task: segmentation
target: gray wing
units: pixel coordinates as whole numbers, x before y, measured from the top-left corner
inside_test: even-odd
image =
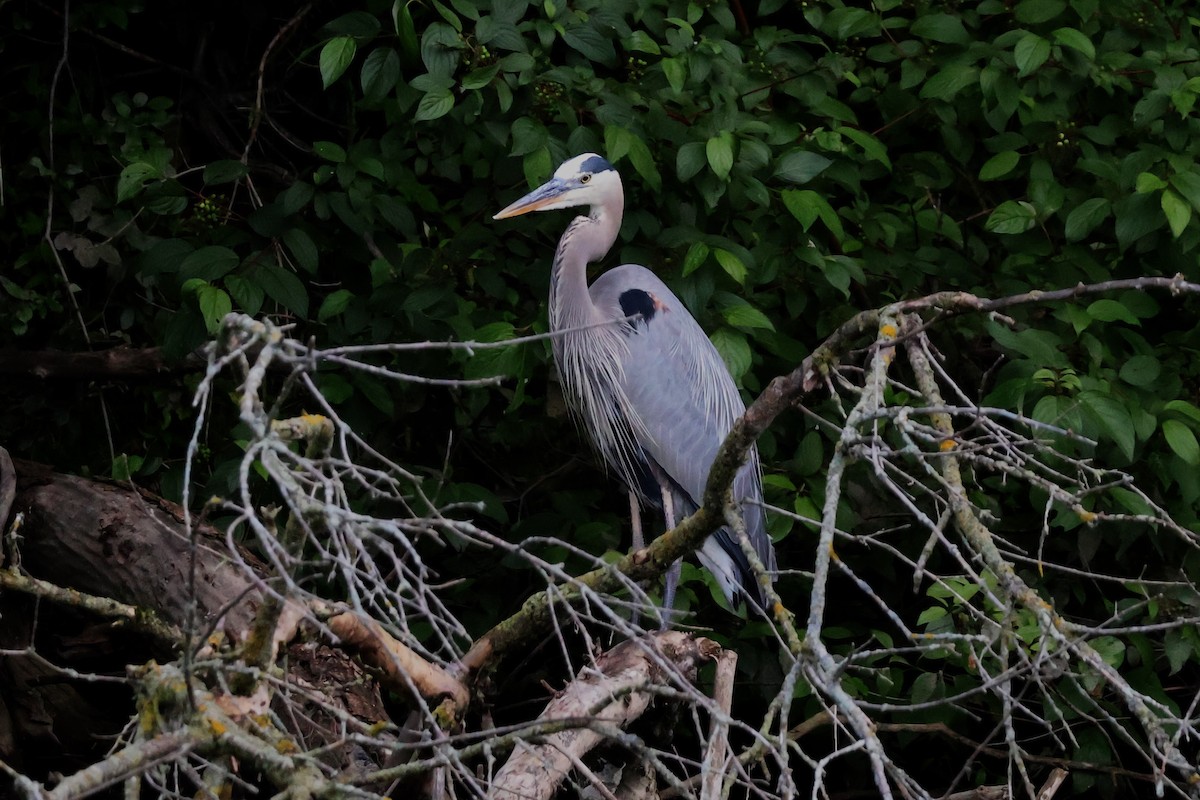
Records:
[[[638,316],[622,328],[626,346],[622,367],[623,387],[630,409],[641,422],[633,427],[644,453],[673,480],[684,497],[686,514],[694,511],[702,497],[709,471],[720,445],[735,421],[744,411],[744,405],[725,364],[707,336],[683,304],[660,279],[647,269],[637,265],[624,265],[604,273],[589,289],[593,300],[606,317],[623,318],[638,312]],[[753,501],[742,506],[749,536],[765,566],[773,571],[776,567],[773,549],[757,502],[761,502],[761,484],[756,450],[734,479],[735,498]],[[749,578],[749,565],[728,531],[722,530],[713,545],[719,545]],[[716,551],[706,546],[714,558]]]

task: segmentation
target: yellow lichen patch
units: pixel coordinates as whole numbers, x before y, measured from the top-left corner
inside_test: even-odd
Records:
[[[879,331],[882,337],[890,339],[895,337],[899,330],[893,325],[889,323],[886,323],[880,326]]]
[[[278,740],[275,744],[275,750],[281,754],[286,755],[298,752],[299,749],[295,742],[290,739],[285,739]]]
[[[301,419],[307,424],[319,426],[325,423],[326,419],[323,415],[308,413],[301,415]]]
[[[210,729],[215,736],[223,736],[228,730],[227,726],[219,720],[211,718],[207,720]]]
[[[1098,514],[1088,510],[1080,506],[1075,506],[1074,510],[1080,519],[1084,522],[1090,524],[1094,522],[1098,518]]]
[[[944,452],[954,449],[958,444],[952,439],[947,439],[940,442],[939,449]]]

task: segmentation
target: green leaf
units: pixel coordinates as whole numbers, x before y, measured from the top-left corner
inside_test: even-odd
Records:
[[[1164,411],[1175,413],[1188,418],[1200,425],[1200,408],[1190,402],[1182,400],[1173,400],[1168,402],[1164,406]]]
[[[206,328],[210,334],[216,333],[224,317],[232,311],[232,302],[229,295],[223,290],[210,284],[206,283],[198,288],[196,294],[200,309]]]
[[[1053,36],[1056,43],[1073,49],[1081,53],[1090,61],[1095,60],[1095,46],[1088,37],[1077,29],[1064,27],[1054,31]]]
[[[1049,41],[1035,34],[1027,32],[1017,43],[1014,49],[1014,57],[1018,72],[1018,77],[1024,77],[1035,71],[1049,58],[1051,51],[1051,45]]]
[[[339,289],[327,296],[322,303],[318,311],[318,321],[323,322],[343,312],[354,298],[354,293],[346,289]]]
[[[690,142],[680,147],[676,156],[676,163],[677,177],[682,181],[689,181],[705,167],[707,163],[706,148],[705,144],[700,142]]]
[[[1067,217],[1065,224],[1064,234],[1069,241],[1078,241],[1086,237],[1102,222],[1111,214],[1111,206],[1108,200],[1104,198],[1091,198],[1081,203],[1073,209]]]
[[[961,15],[955,15],[943,13],[928,13],[918,17],[909,30],[913,35],[934,41],[953,44],[966,44],[972,39],[963,24]]]
[[[686,81],[686,64],[684,59],[680,58],[665,58],[659,63],[662,69],[672,90],[677,94],[683,91]]]
[[[365,39],[374,38],[380,31],[380,23],[373,14],[365,11],[350,11],[326,24],[325,28],[331,33]]]
[[[295,274],[284,268],[272,263],[259,264],[251,278],[256,281],[270,298],[288,310],[302,317],[308,314],[308,296],[304,284]]]
[[[206,185],[214,185],[231,182],[244,177],[247,173],[246,165],[236,160],[223,160],[210,163],[204,170],[203,180]]]
[[[323,159],[337,163],[343,163],[346,159],[346,152],[341,146],[329,141],[316,141],[313,145],[314,152]]]
[[[924,99],[930,99],[951,100],[962,90],[968,86],[978,83],[979,72],[978,68],[972,65],[954,62],[947,65],[923,84],[919,96]]]
[[[119,203],[138,195],[149,180],[162,177],[162,171],[157,167],[147,162],[135,162],[123,168],[118,179],[117,190],[117,202]]]
[[[1086,390],[1077,394],[1081,408],[1092,415],[1099,424],[1099,426],[1118,447],[1127,460],[1132,460],[1134,456],[1135,437],[1133,421],[1127,409],[1117,400],[1110,395],[1097,391]]]
[[[886,145],[876,137],[864,131],[850,127],[841,127],[836,130],[842,135],[859,145],[865,155],[871,160],[878,161],[890,171],[892,166]]]
[[[766,315],[758,309],[748,304],[739,304],[726,307],[721,312],[727,323],[733,326],[743,328],[757,328],[771,330],[775,330],[774,326]]]
[[[735,381],[740,382],[741,378],[750,368],[752,361],[752,351],[744,335],[731,329],[722,327],[712,333],[710,339],[728,368]]]
[[[1123,304],[1116,300],[1104,298],[1093,302],[1087,307],[1087,313],[1094,319],[1104,322],[1110,322],[1119,320],[1136,326],[1140,324],[1138,318]]]
[[[206,246],[194,251],[187,256],[180,265],[179,271],[182,279],[198,278],[210,282],[218,279],[235,269],[240,262],[239,256],[232,250],[223,246]]]
[[[388,95],[397,84],[401,73],[401,63],[399,54],[392,47],[379,47],[372,51],[364,61],[360,76],[361,87],[365,98],[369,101],[378,102]]]
[[[1154,174],[1149,172],[1140,172],[1135,180],[1135,191],[1140,194],[1155,192],[1167,188],[1168,184],[1165,180]]]
[[[637,30],[632,33],[625,44],[625,49],[628,50],[648,53],[654,55],[659,55],[661,50],[657,42],[645,31]]]
[[[784,204],[793,217],[800,221],[804,230],[808,231],[815,220],[820,218],[840,242],[844,237],[844,230],[841,221],[836,212],[824,197],[812,190],[784,190],[781,194]]]
[[[628,155],[630,162],[638,173],[647,183],[654,192],[661,192],[662,180],[650,150],[645,141],[635,134],[631,133],[627,143],[628,149]]]
[[[797,184],[802,184],[806,183],[821,173],[833,163],[831,159],[817,153],[804,150],[794,150],[782,156],[776,169],[775,177]]]
[[[1181,670],[1193,654],[1194,650],[1193,640],[1195,635],[1187,636],[1184,630],[1176,629],[1166,630],[1163,640],[1164,652],[1167,657],[1171,675],[1175,674]]]
[[[492,65],[476,69],[467,74],[462,80],[461,88],[466,91],[479,89],[489,85],[499,72],[500,68],[499,64]]]
[[[562,33],[562,39],[570,47],[583,55],[588,59],[602,64],[611,65],[616,61],[616,52],[611,40],[602,34],[597,28],[590,25],[581,25],[567,30]]]
[[[1010,200],[1002,203],[994,209],[985,224],[986,230],[1000,234],[1020,234],[1032,229],[1036,224],[1036,210],[1033,205],[1025,201],[1014,201]]]
[[[537,186],[550,175],[553,167],[548,148],[543,146],[526,155],[523,160],[523,171],[529,186]]]
[[[1192,466],[1200,465],[1200,444],[1191,428],[1177,420],[1171,419],[1164,421],[1162,425],[1163,434],[1172,451],[1186,463]]]
[[[1157,358],[1146,355],[1135,355],[1126,360],[1119,370],[1119,378],[1132,386],[1145,387],[1153,383],[1158,377],[1161,371],[1161,365]]]
[[[700,267],[707,259],[710,253],[710,249],[708,245],[700,241],[696,241],[691,245],[685,258],[682,270],[682,275],[686,277]]]
[[[724,180],[728,178],[734,162],[734,135],[728,131],[723,132],[709,139],[705,144],[707,161],[713,172],[719,179]]]
[[[435,22],[428,25],[422,35],[420,46],[421,58],[429,73],[433,75],[448,77],[452,75],[457,67],[460,59],[462,44],[454,27],[442,22]]]
[[[1018,21],[1024,24],[1038,24],[1046,22],[1058,16],[1066,9],[1067,3],[1063,0],[1022,0],[1015,9],[1015,16]]]
[[[265,293],[259,285],[241,275],[227,275],[223,282],[226,288],[241,310],[251,316],[256,316],[260,311],[265,298]]]
[[[1180,196],[1170,189],[1165,189],[1162,194],[1160,201],[1162,209],[1166,217],[1174,238],[1178,238],[1186,229],[1192,215],[1192,207]]]
[[[280,202],[283,212],[288,215],[294,214],[305,207],[313,198],[315,191],[313,186],[303,181],[295,181],[280,195]]]
[[[414,66],[420,57],[420,43],[416,34],[415,25],[408,7],[407,0],[395,0],[393,7],[393,17],[394,27],[399,41],[405,64],[409,66]]]
[[[978,176],[981,181],[988,181],[1000,178],[1011,172],[1018,165],[1020,157],[1016,151],[1005,151],[992,156],[981,168]]]
[[[319,58],[319,69],[323,85],[326,89],[343,74],[352,62],[357,50],[357,42],[353,36],[338,36],[326,43],[322,49]]]
[[[713,253],[718,263],[727,274],[740,284],[744,285],[747,274],[747,268],[740,258],[731,252],[720,248],[716,248]]]
[[[1195,211],[1200,212],[1200,174],[1189,171],[1176,173],[1169,177],[1170,185],[1184,197]]]
[[[438,119],[446,115],[454,107],[454,96],[449,90],[437,90],[426,94],[421,98],[416,112],[413,117],[414,121],[430,121]]]
[[[308,273],[315,274],[317,270],[319,257],[317,248],[307,233],[299,228],[291,228],[283,232],[282,239],[285,245],[295,259],[297,264]]]

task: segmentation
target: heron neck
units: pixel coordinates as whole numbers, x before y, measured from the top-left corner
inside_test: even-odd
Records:
[[[587,265],[604,257],[615,242],[620,223],[620,214],[607,213],[602,209],[594,209],[590,215],[575,218],[561,237],[556,253],[551,279],[549,310],[552,331],[592,324],[599,321],[599,314],[588,292]]]

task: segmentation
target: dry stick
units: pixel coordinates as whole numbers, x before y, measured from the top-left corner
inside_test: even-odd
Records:
[[[585,667],[577,678],[547,705],[539,719],[550,721],[562,718],[594,718],[621,730],[646,711],[655,695],[644,689],[663,682],[664,672],[654,655],[658,653],[692,681],[700,662],[712,658],[719,649],[715,642],[674,631],[663,631],[643,641],[631,640],[598,657],[594,667]],[[591,728],[579,728],[547,736],[543,743],[519,746],[495,776],[490,797],[494,800],[547,800],[554,795],[576,760],[604,741],[604,734]]]
[[[281,641],[278,632],[286,604],[284,598],[275,593],[266,593],[243,649],[243,658],[250,666],[266,669],[273,662]],[[269,427],[270,435],[284,441],[308,439],[307,457],[315,458],[328,452],[333,436],[333,424],[328,418],[315,415],[308,415],[292,419],[272,422]],[[289,555],[298,558],[304,543],[304,523],[299,517],[306,509],[301,506],[292,510],[285,524],[281,544]],[[238,694],[250,694],[256,683],[253,670],[235,676],[234,687]],[[291,477],[280,462],[268,469],[278,481],[289,481]],[[288,486],[290,497],[307,498],[294,481]],[[264,450],[264,460],[278,460],[272,451]],[[264,359],[269,351],[264,348]]]
[[[791,373],[774,378],[735,424],[721,446],[711,468],[699,511],[656,540],[646,549],[629,554],[613,566],[590,572],[577,579],[580,584],[598,592],[615,591],[620,585],[613,572],[622,573],[638,581],[658,577],[673,560],[694,551],[722,522],[713,509],[721,509],[737,472],[752,445],[778,415],[824,384],[834,367],[860,337],[877,327],[883,309],[872,309],[857,314],[842,324]],[[1172,278],[1142,278],[1110,281],[1051,291],[1036,291],[994,299],[983,298],[964,292],[944,292],[894,305],[893,310],[906,313],[924,309],[938,310],[945,314],[986,313],[1025,304],[1044,303],[1126,289],[1165,289],[1174,294],[1200,294],[1200,284],[1189,283],[1180,274]],[[519,612],[500,622],[476,641],[455,669],[468,674],[541,636],[552,621],[549,595],[544,591],[530,598]],[[560,596],[568,602],[582,594],[576,586],[561,587]],[[777,618],[789,612],[782,607],[772,610]]]
[[[165,760],[180,758],[194,748],[195,742],[192,736],[184,730],[162,734],[133,744],[109,757],[65,778],[52,790],[47,791],[39,786],[39,793],[32,796],[42,800],[69,800],[86,796],[127,778]]]
[[[993,533],[975,512],[964,485],[958,460],[951,451],[940,460],[941,474],[948,488],[948,497],[959,532],[972,551],[998,579],[998,583],[1007,596],[1033,614],[1044,634],[1058,641],[1106,679],[1141,725],[1153,750],[1152,767],[1155,771],[1156,784],[1159,788],[1167,764],[1176,769],[1190,785],[1200,779],[1200,772],[1174,748],[1157,715],[1147,704],[1144,697],[1130,686],[1120,673],[1106,663],[1102,655],[1078,633],[1074,625],[1060,616],[1051,604],[1044,599],[1018,575],[1013,565],[1003,557],[996,544]],[[906,350],[922,395],[934,406],[945,405],[924,349],[910,346]],[[932,422],[947,442],[954,442],[955,431],[949,414],[932,413]],[[1189,292],[1200,288],[1193,284],[1187,284]]]
[[[700,798],[704,800],[718,800],[722,795],[723,778],[726,774],[725,766],[728,753],[728,738],[729,726],[727,720],[731,715],[733,688],[738,657],[736,651],[724,650],[717,658],[713,694],[713,698],[717,707],[713,710],[710,729],[709,743],[702,766],[703,779]]]
[[[182,631],[153,612],[144,608],[120,602],[107,597],[93,595],[21,574],[11,569],[0,570],[0,590],[16,591],[63,605],[85,610],[100,617],[128,624],[134,628],[150,634],[168,647],[178,647],[183,639]]]
[[[468,688],[441,668],[425,659],[387,633],[376,621],[354,613],[347,612],[336,615],[327,621],[328,628],[346,645],[356,649],[366,662],[384,671],[384,681],[398,692],[405,693],[414,685],[422,696],[431,699],[450,697],[456,708],[465,709],[469,700]]]

